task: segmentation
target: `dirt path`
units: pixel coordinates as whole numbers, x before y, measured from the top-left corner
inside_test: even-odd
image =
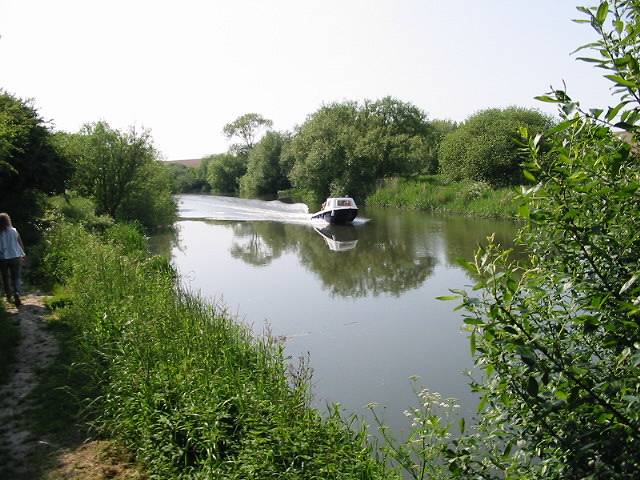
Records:
[[[45,436],[38,436],[29,431],[27,420],[31,410],[38,407],[30,394],[38,384],[39,376],[55,359],[59,350],[56,338],[46,327],[44,316],[46,312],[42,295],[30,294],[22,298],[23,305],[19,308],[7,307],[10,318],[20,328],[21,340],[16,352],[16,359],[12,367],[11,377],[8,383],[0,387],[0,480],[30,480],[38,478],[49,480],[96,480],[117,479],[138,480],[146,478],[121,448],[109,441],[90,439],[75,445],[57,445]],[[75,429],[76,425],[69,425],[69,429]]]
[[[50,449],[47,441],[31,434],[27,429],[25,422],[26,413],[32,405],[28,397],[38,381],[37,374],[51,363],[59,351],[55,337],[46,329],[43,317],[45,310],[42,296],[30,294],[22,298],[23,304],[19,309],[8,307],[11,318],[19,327],[21,334],[21,342],[17,349],[15,362],[9,383],[0,388],[0,447],[6,456],[0,468],[0,478],[26,478],[32,467],[26,463],[26,459],[33,458],[39,449]]]

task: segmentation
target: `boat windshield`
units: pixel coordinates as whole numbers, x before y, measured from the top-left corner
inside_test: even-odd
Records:
[[[353,205],[353,201],[350,199],[338,199],[337,202],[337,206],[346,207],[352,206]]]

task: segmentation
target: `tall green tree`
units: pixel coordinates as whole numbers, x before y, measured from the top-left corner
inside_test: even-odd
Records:
[[[245,155],[239,155],[232,153],[223,153],[221,154],[215,154],[205,158],[209,185],[213,192],[221,194],[238,194],[240,187],[240,179],[244,176],[247,171],[247,159]]]
[[[249,154],[247,171],[240,181],[240,193],[245,196],[275,194],[280,190],[291,187],[289,181],[280,161],[281,153],[284,144],[287,140],[286,136],[277,132],[267,132]]]
[[[290,170],[289,178],[295,187],[313,191],[320,198],[330,195],[348,195],[363,197],[375,187],[376,180],[387,176],[408,175],[415,174],[428,167],[434,138],[424,112],[413,105],[388,97],[374,102],[367,101],[362,104],[355,102],[336,103],[324,106],[310,116],[298,130],[283,153],[282,163]]]
[[[247,113],[237,118],[233,121],[226,124],[223,128],[223,132],[228,139],[237,138],[240,142],[232,145],[231,151],[245,156],[254,146],[258,135],[262,129],[268,129],[273,125],[272,121],[256,113]]]
[[[72,185],[80,194],[94,199],[99,214],[104,213],[121,220],[137,220],[147,227],[154,227],[171,223],[175,215],[175,206],[171,198],[171,186],[167,171],[157,160],[157,154],[148,131],[139,132],[134,129],[125,132],[112,128],[105,121],[85,125],[79,133],[61,136],[59,144],[69,157],[74,159],[76,167]]]
[[[494,186],[504,186],[522,183],[524,179],[521,166],[524,158],[520,148],[520,128],[525,127],[533,134],[541,132],[552,125],[552,119],[536,110],[515,107],[511,107],[504,109],[489,109],[478,112],[471,116],[458,128],[444,137],[438,151],[440,171],[452,180],[467,179],[486,182]]]
[[[20,99],[4,91],[0,91],[0,211],[8,211],[19,226],[34,226],[35,219],[42,213],[43,195],[64,192],[65,184],[72,172],[72,164],[55,147],[52,141],[52,134],[49,126],[38,113],[31,101]],[[32,238],[36,231],[30,227],[27,232],[23,231],[23,235]]]

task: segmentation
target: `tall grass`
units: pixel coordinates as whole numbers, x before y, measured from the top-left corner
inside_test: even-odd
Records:
[[[289,375],[281,346],[268,336],[254,337],[247,328],[234,322],[215,308],[177,287],[176,274],[166,261],[157,257],[148,258],[138,242],[131,241],[131,233],[122,227],[100,238],[84,231],[81,227],[62,224],[47,234],[48,250],[44,260],[44,270],[67,286],[71,301],[60,311],[63,321],[69,324],[75,338],[75,363],[87,379],[97,387],[97,398],[87,398],[87,411],[95,426],[107,435],[119,438],[147,467],[157,478],[179,478],[280,479],[317,478],[370,479],[395,477],[373,458],[364,431],[349,428],[335,411],[325,418],[309,406],[308,382],[303,374]]]
[[[515,189],[510,188],[494,189],[485,183],[472,181],[450,182],[440,176],[427,176],[417,179],[389,179],[365,200],[366,206],[405,208],[475,216],[512,218],[516,216],[517,208]]]

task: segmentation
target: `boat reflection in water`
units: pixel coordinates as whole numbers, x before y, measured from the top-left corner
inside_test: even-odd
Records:
[[[351,250],[355,248],[358,242],[356,228],[352,225],[343,225],[339,226],[330,224],[325,227],[319,228],[314,227],[314,229],[324,240],[328,247],[332,251],[341,252]]]

